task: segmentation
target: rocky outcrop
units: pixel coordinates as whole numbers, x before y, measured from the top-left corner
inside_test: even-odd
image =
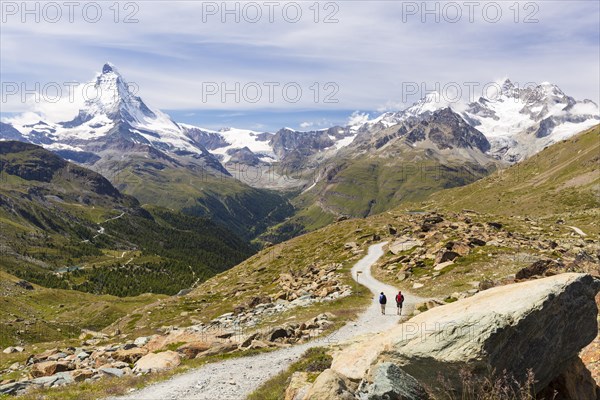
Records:
[[[588,273],[600,277],[600,245],[596,239],[583,239],[574,232],[564,232],[559,235],[553,229],[550,234],[542,228],[543,221],[526,217],[511,218],[511,222],[499,222],[488,215],[477,214],[468,209],[458,213],[426,213],[395,218],[397,223],[402,223],[388,246],[387,257],[376,266],[375,275],[382,280],[407,288],[412,287],[416,294],[445,296],[452,301],[470,296],[482,290],[518,281],[570,272]],[[466,271],[471,280],[464,279],[462,286],[456,282],[457,293],[440,293],[437,287],[449,285],[448,278],[456,276],[456,272],[463,272],[466,265],[487,271],[485,281],[473,271]],[[437,285],[441,277],[443,285]]]
[[[429,310],[387,332],[358,340],[334,355],[330,373],[320,380],[320,385],[336,391],[352,386],[343,382],[360,382],[360,391],[369,398],[426,398],[405,394],[411,390],[417,393],[420,387],[426,387],[434,393],[440,385],[440,375],[449,387],[461,388],[461,373],[467,371],[477,377],[489,377],[490,373],[505,371],[514,380],[524,382],[530,372],[534,375],[537,390],[554,385],[565,387],[566,392],[572,392],[576,386],[583,393],[593,393],[576,382],[588,382],[573,363],[581,349],[596,337],[598,330],[597,320],[598,310],[594,297],[600,289],[600,281],[586,274],[565,273],[546,278],[488,289],[469,298]],[[322,387],[319,393],[327,391]]]
[[[542,399],[567,400],[573,399],[582,400],[595,400],[600,399],[600,388],[592,377],[590,372],[578,356],[570,362],[566,364],[563,372],[558,376],[553,379],[550,383],[542,392],[538,393],[538,397]]]
[[[372,368],[367,379],[362,382],[362,386],[360,390],[360,398],[365,398],[369,400],[403,399],[418,400],[428,400],[429,396],[426,391],[419,383],[416,379],[404,372],[401,368],[394,364],[389,362],[383,362]]]
[[[317,378],[314,383],[308,391],[305,399],[334,400],[355,400],[354,391],[356,387],[349,379],[330,369],[325,369]]]
[[[290,378],[290,382],[286,390],[285,395],[285,400],[300,400],[304,399],[307,394],[308,390],[311,388],[311,384],[309,382],[309,377],[307,372],[300,371],[294,372]]]

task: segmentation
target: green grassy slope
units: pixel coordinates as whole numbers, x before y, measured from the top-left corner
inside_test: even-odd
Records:
[[[285,195],[269,190],[253,188],[229,176],[199,166],[178,164],[174,160],[164,159],[154,159],[150,161],[144,158],[130,157],[127,161],[114,163],[106,174],[116,187],[124,193],[135,196],[140,202],[176,210],[190,215],[208,218],[232,231],[247,240],[253,240],[270,226],[280,222],[293,213],[293,207],[288,201]]]
[[[111,324],[115,320],[126,315],[134,309],[153,302],[166,296],[145,294],[141,296],[122,298],[106,295],[95,295],[72,290],[52,289],[33,284],[33,290],[27,290],[17,285],[18,278],[4,272],[0,271],[0,323],[2,327],[0,331],[0,347],[5,347],[17,343],[26,344],[42,342],[58,341],[78,337],[83,329],[100,330]]]
[[[294,216],[283,222],[274,226],[260,237],[269,242],[281,242],[299,234],[309,232],[327,225],[340,216],[358,217],[362,218],[384,212],[404,204],[424,200],[431,194],[447,188],[466,185],[488,175],[496,166],[492,164],[483,166],[463,161],[449,160],[440,161],[427,155],[427,150],[413,149],[399,143],[395,149],[378,156],[368,155],[353,156],[347,154],[333,161],[328,168],[329,172],[324,179],[316,184],[315,188],[296,197],[293,201],[298,211]]]
[[[0,252],[0,269],[43,286],[125,296],[148,292],[173,294],[228,268],[240,262],[252,254],[252,249],[236,235],[208,220],[154,207],[142,208],[136,199],[122,194],[99,174],[67,162],[39,147],[17,142],[0,142]]]
[[[486,178],[466,186],[436,193],[430,197],[429,207],[440,207],[453,210],[458,210],[466,208],[488,213],[503,215],[555,216],[570,221],[586,231],[599,232],[596,212],[600,205],[600,126],[596,126],[569,139],[548,147],[527,160],[495,173]]]

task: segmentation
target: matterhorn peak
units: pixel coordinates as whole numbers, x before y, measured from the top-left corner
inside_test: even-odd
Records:
[[[103,67],[102,69],[102,73],[104,74],[112,72],[119,74],[118,73],[114,65],[115,64],[109,63],[111,62],[106,62]]]

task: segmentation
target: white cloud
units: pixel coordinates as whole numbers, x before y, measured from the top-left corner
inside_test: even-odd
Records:
[[[303,18],[297,23],[288,23],[277,13],[273,23],[221,22],[221,14],[202,22],[202,2],[139,2],[138,24],[113,23],[111,11],[106,9],[104,18],[97,24],[86,23],[79,18],[75,23],[20,23],[20,19],[10,19],[1,27],[2,64],[0,68],[3,81],[27,82],[72,81],[87,82],[106,60],[113,61],[128,80],[140,86],[140,95],[152,106],[165,109],[196,109],[200,108],[247,109],[266,107],[288,109],[307,108],[390,109],[405,105],[402,83],[415,82],[433,86],[435,82],[487,82],[491,77],[504,75],[521,82],[548,80],[557,84],[568,94],[578,99],[590,98],[598,103],[600,95],[598,28],[599,10],[596,2],[570,2],[568,9],[560,2],[539,2],[538,24],[515,23],[509,2],[503,3],[503,19],[494,25],[483,20],[479,8],[475,23],[468,23],[465,12],[460,23],[421,23],[420,14],[402,21],[403,2],[375,1],[338,2],[337,23],[315,23],[309,2],[303,4]],[[258,102],[222,102],[218,96],[202,102],[202,85],[207,82],[243,83],[254,82],[299,82],[305,94],[298,103],[287,102],[278,91],[274,103],[267,102],[265,96]],[[336,104],[323,103],[323,90],[316,104],[311,87],[316,83],[335,82],[339,88]],[[28,105],[18,101],[3,102],[3,112],[29,109]],[[321,9],[320,20],[331,10]],[[527,14],[521,9],[520,19]]]
[[[362,113],[358,111],[354,111],[349,118],[347,124],[350,125],[361,125],[365,123],[369,120],[369,114],[367,113]]]

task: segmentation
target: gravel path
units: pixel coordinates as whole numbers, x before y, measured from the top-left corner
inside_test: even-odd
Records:
[[[383,254],[384,242],[370,246],[367,255],[357,262],[352,269],[353,278],[370,289],[372,293],[376,296],[371,306],[354,321],[350,322],[328,336],[303,344],[255,356],[238,358],[209,364],[189,372],[175,376],[168,380],[152,385],[123,397],[118,397],[119,400],[235,400],[242,400],[268,379],[284,370],[295,361],[309,348],[347,340],[358,335],[386,330],[397,324],[399,319],[396,315],[394,299],[397,289],[381,282],[372,277],[370,268]],[[414,305],[424,299],[405,293],[405,306],[402,314],[409,314],[414,309]],[[388,299],[386,315],[381,315],[379,304],[375,300],[381,291],[385,292]]]

